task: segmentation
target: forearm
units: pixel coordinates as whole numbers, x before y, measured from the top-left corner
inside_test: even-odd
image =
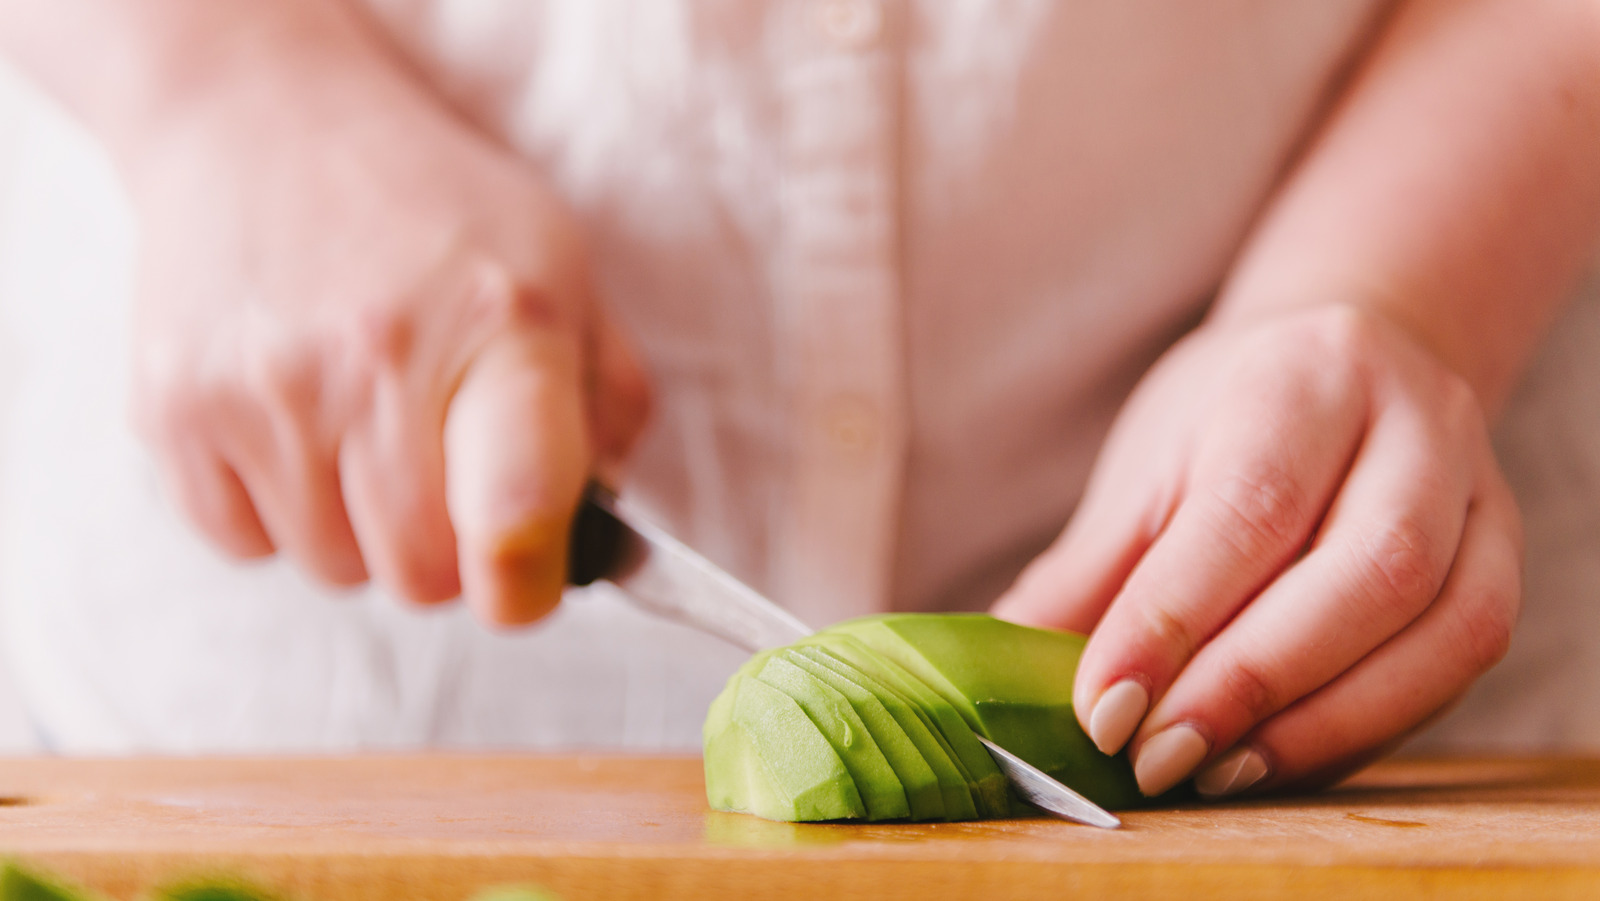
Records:
[[[1600,239],[1600,7],[1586,0],[1429,0],[1405,3],[1270,206],[1220,296],[1214,319],[1250,318],[1293,306],[1338,302],[1364,306],[1401,325],[1468,381],[1491,413],[1503,403],[1527,357]]]
[[[105,144],[119,164],[125,165],[145,152],[164,130],[184,122],[194,111],[223,103],[244,104],[262,100],[290,76],[309,84],[339,69],[396,67],[396,60],[344,0],[52,0],[48,3],[0,3],[0,51],[77,115]]]

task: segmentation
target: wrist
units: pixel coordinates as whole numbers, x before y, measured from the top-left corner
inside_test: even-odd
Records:
[[[1289,316],[1340,310],[1372,320],[1401,333],[1443,367],[1455,373],[1471,387],[1483,409],[1493,415],[1503,404],[1515,380],[1517,368],[1493,343],[1494,335],[1487,335],[1447,304],[1429,303],[1426,295],[1406,293],[1374,281],[1362,281],[1350,271],[1297,280],[1302,286],[1298,291],[1280,283],[1275,290],[1225,290],[1205,323],[1225,328]]]
[[[248,144],[295,130],[293,119],[348,101],[382,81],[404,82],[403,63],[343,0],[275,0],[271,2],[217,3],[212,0],[138,0],[134,2],[64,0],[61,16],[41,15],[39,23],[0,21],[0,40],[10,39],[12,55],[96,135],[133,191],[173,145],[200,136],[232,135]]]

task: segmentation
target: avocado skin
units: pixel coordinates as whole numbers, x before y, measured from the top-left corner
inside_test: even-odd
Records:
[[[1015,798],[975,733],[989,738],[1103,806],[1114,810],[1144,804],[1126,757],[1100,753],[1078,725],[1072,702],[1072,682],[1086,637],[1019,626],[982,614],[883,614],[837,624],[787,648],[758,654],[738,670],[713,705],[705,726],[708,801],[718,809],[743,811],[778,820],[861,819],[888,816],[881,798],[898,790],[903,803],[910,803],[891,756],[878,749],[859,700],[853,702],[828,676],[866,688],[895,719],[937,778],[945,820],[1005,816],[1032,811]],[[776,655],[810,682],[784,670],[785,692],[763,682],[762,672]],[[856,735],[874,743],[875,759],[888,766],[845,764],[848,755],[858,755]],[[872,711],[880,734],[889,728],[879,711]],[[918,817],[932,805],[923,799]]]
[[[1126,808],[1143,803],[1127,757],[1101,754],[1079,725],[1072,698],[1074,677],[1086,637],[1076,633],[1028,628],[983,614],[951,614],[943,615],[890,614],[860,618],[833,628],[854,636],[917,676],[961,713],[973,729],[1105,808]]]

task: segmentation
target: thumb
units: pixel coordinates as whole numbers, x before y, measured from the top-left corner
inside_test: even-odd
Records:
[[[586,423],[580,343],[565,331],[520,329],[496,337],[483,348],[465,373],[448,410],[445,423],[446,501],[456,533],[463,596],[483,621],[503,625],[525,624],[543,617],[557,605],[565,583],[570,524],[587,480],[591,459]]]

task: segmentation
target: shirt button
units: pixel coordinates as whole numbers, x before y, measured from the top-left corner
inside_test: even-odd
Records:
[[[847,49],[857,49],[865,46],[876,40],[882,28],[882,9],[875,0],[823,0],[818,9],[817,15],[822,32],[837,44]]]
[[[829,442],[837,451],[852,457],[864,456],[873,450],[879,438],[879,418],[876,406],[863,397],[847,394],[838,396],[827,402],[823,412],[823,428]]]

